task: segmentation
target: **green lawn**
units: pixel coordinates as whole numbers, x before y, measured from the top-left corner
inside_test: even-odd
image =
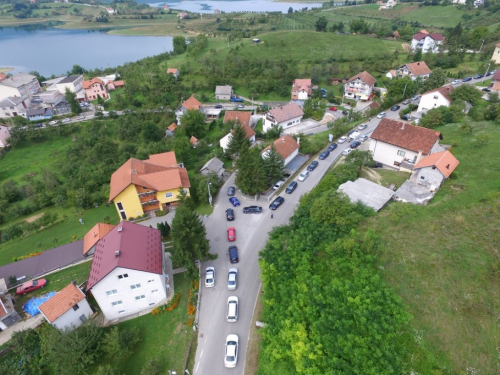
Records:
[[[103,222],[105,216],[109,216],[114,225],[120,221],[113,205],[101,205],[97,208],[93,208],[86,211],[78,211],[74,208],[65,211],[55,208],[49,208],[46,210],[53,210],[61,212],[59,216],[61,221],[49,227],[31,235],[0,244],[0,265],[11,263],[14,256],[26,255],[35,252],[49,249],[66,244],[72,241],[80,239],[98,222]],[[79,218],[82,218],[84,225],[79,224]],[[37,214],[36,211],[33,215]],[[39,211],[44,212],[45,210]]]
[[[455,145],[451,150],[460,163],[452,179],[448,180],[430,203],[426,206],[392,203],[364,225],[375,230],[385,244],[385,251],[380,260],[380,267],[386,280],[402,298],[413,316],[408,333],[410,340],[412,369],[420,374],[443,373],[462,373],[467,368],[473,368],[475,374],[492,374],[498,371],[498,355],[497,350],[499,342],[498,310],[500,275],[500,257],[497,248],[500,238],[498,223],[500,219],[498,187],[500,183],[498,168],[500,128],[491,122],[473,123],[473,135],[459,131],[459,124],[451,124],[437,129],[443,132],[444,143]],[[479,148],[475,139],[480,133],[489,134],[490,140],[486,146]],[[442,368],[448,368],[449,372],[434,372],[438,365]]]

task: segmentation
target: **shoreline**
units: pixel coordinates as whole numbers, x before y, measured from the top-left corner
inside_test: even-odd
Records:
[[[15,68],[9,67],[0,67],[0,73],[6,73],[11,71]]]

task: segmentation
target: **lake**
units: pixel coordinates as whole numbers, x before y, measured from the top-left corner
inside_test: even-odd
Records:
[[[173,37],[133,36],[127,36],[111,35],[101,31],[76,30],[49,28],[28,29],[20,28],[0,28],[0,67],[10,67],[15,69],[9,73],[28,72],[34,70],[47,77],[53,74],[58,75],[64,74],[77,64],[87,69],[114,67],[129,62],[137,61],[142,58],[159,54],[173,49]]]
[[[314,3],[278,2],[266,0],[205,0],[201,1],[191,0],[182,0],[180,1],[170,0],[152,3],[151,0],[138,0],[137,2],[147,3],[151,6],[158,7],[162,7],[166,5],[173,9],[182,9],[190,12],[203,13],[214,13],[215,9],[225,12],[279,12],[286,13],[290,7],[295,10],[300,10],[306,7],[309,9],[322,6],[322,2]]]

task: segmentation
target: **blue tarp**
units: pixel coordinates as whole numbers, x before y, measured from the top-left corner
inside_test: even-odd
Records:
[[[40,312],[39,307],[40,305],[48,300],[56,294],[56,292],[50,292],[46,294],[38,297],[34,297],[27,301],[23,306],[23,310],[32,316],[37,316]]]

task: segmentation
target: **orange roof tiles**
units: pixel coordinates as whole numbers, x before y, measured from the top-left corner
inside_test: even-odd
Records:
[[[407,68],[410,70],[413,75],[418,76],[422,75],[431,74],[432,72],[424,61],[419,61],[421,62],[417,62],[406,64]]]
[[[295,79],[292,86],[292,91],[296,90],[300,91],[304,90],[305,91],[310,95],[312,94],[312,84],[311,79]]]
[[[168,128],[168,130],[172,132],[175,131],[175,130],[177,127],[178,126],[174,123],[172,123]]]
[[[425,95],[430,93],[439,92],[450,102],[452,102],[452,100],[450,96],[450,94],[454,91],[455,87],[451,85],[449,85],[445,86],[439,87],[433,90],[431,90],[421,95]]]
[[[299,147],[299,145],[291,135],[285,134],[278,139],[273,142],[275,146],[276,150],[283,160],[285,160],[296,151]],[[270,146],[268,146],[261,152],[263,153],[270,149]]]
[[[51,298],[39,306],[40,310],[50,323],[52,323],[70,309],[76,304],[85,298],[84,294],[75,284],[71,283],[64,288]]]
[[[233,121],[234,122],[238,121],[243,125],[250,125],[251,113],[250,111],[226,111],[225,114],[223,122],[225,123],[229,121]]]
[[[201,106],[202,104],[193,96],[192,95],[189,99],[182,103],[182,107],[183,107],[188,110],[196,109],[197,111]]]
[[[98,223],[84,236],[83,249],[83,254],[86,254],[95,244],[115,227],[115,225],[103,223]]]
[[[97,83],[103,85],[104,85],[104,83],[101,79],[97,78],[93,78],[93,79],[89,81],[87,80],[82,82],[82,85],[84,89],[86,89],[90,88],[93,84]]]
[[[192,136],[190,139],[190,143],[196,146],[198,143],[198,139],[196,137]]]
[[[414,169],[418,169],[422,168],[435,166],[447,179],[460,163],[449,151],[443,151],[441,152],[433,153],[423,158],[415,165]]]
[[[175,68],[168,68],[167,70],[167,74],[176,74],[178,70]]]
[[[372,139],[387,143],[399,147],[416,152],[423,151],[421,152],[425,155],[429,154],[436,141],[443,138],[440,132],[434,130],[408,124],[404,122],[383,118],[371,136]]]
[[[150,159],[142,161],[132,158],[126,162],[116,171],[111,176],[109,201],[111,202],[118,195],[131,184],[150,188],[159,191],[169,190],[182,187],[185,188],[190,187],[189,180],[181,178],[183,168],[178,167],[174,152],[167,152],[165,153],[150,155]]]
[[[350,82],[355,80],[359,78],[360,79],[365,83],[369,85],[370,86],[374,86],[375,82],[376,84],[376,79],[368,73],[369,72],[364,71],[350,78],[347,82]]]

